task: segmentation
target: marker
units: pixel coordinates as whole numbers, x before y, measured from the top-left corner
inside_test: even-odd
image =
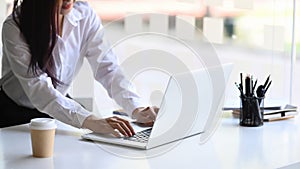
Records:
[[[246,97],[247,95],[249,98],[250,94],[251,90],[250,92],[251,89],[250,84],[251,86],[250,78],[248,75],[245,79],[245,91]]]

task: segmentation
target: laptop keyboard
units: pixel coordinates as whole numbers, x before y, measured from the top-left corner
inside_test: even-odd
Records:
[[[152,128],[150,128],[145,130],[144,130],[136,133],[136,134],[131,137],[129,137],[125,138],[125,139],[138,142],[144,143],[148,142],[148,141]]]

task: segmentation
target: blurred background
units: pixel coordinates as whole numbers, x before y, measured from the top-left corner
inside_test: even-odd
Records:
[[[233,82],[240,82],[239,75],[240,73],[253,75],[254,79],[258,79],[258,84],[262,84],[270,74],[272,83],[266,95],[265,105],[284,105],[289,103],[300,107],[300,83],[299,53],[300,47],[300,40],[299,36],[300,22],[293,22],[300,17],[300,0],[165,0],[161,1],[157,0],[87,0],[101,19],[106,30],[106,37],[111,44],[115,45],[114,51],[119,58],[121,64],[138,51],[149,49],[160,49],[164,51],[175,51],[186,65],[195,69],[203,67],[200,62],[198,66],[187,53],[184,45],[162,38],[151,38],[143,36],[139,36],[132,38],[125,38],[130,34],[153,31],[163,34],[179,36],[187,42],[198,47],[203,53],[203,57],[211,57],[205,54],[206,50],[214,49],[216,55],[221,63],[234,63],[234,68],[229,81],[226,93],[225,107],[239,106],[239,93]],[[70,91],[73,96],[86,104],[95,111],[108,108],[112,106],[118,107],[113,101],[109,99],[104,89],[98,84],[93,81],[89,66],[85,63],[81,72],[77,77]],[[144,99],[145,103],[159,105],[164,89],[168,72],[154,70],[140,71],[131,79],[135,84],[138,91]],[[0,0],[0,27],[6,16],[10,14],[12,4],[12,0]]]

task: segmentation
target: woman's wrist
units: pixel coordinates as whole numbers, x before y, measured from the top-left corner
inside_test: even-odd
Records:
[[[92,126],[92,122],[96,121],[94,120],[99,120],[99,118],[94,115],[91,115],[89,116],[85,119],[83,123],[82,128],[89,129],[93,128],[92,127],[91,124]]]

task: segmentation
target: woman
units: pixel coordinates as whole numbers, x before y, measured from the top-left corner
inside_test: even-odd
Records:
[[[156,111],[154,107],[142,107],[138,97],[135,93],[124,86],[124,84],[130,84],[125,78],[118,66],[116,56],[111,51],[106,54],[101,47],[103,34],[100,33],[103,27],[100,20],[95,13],[86,2],[76,2],[72,0],[22,0],[24,1],[15,0],[12,14],[5,21],[3,25],[2,36],[3,46],[2,73],[0,98],[1,110],[1,127],[27,123],[33,118],[38,117],[52,117],[78,128],[86,128],[95,132],[111,134],[118,136],[122,135],[127,136],[132,136],[135,132],[126,120],[116,117],[102,119],[93,115],[76,102],[66,96],[67,90],[74,77],[81,67],[84,56],[88,59],[94,74],[95,79],[103,85],[111,97],[129,113],[127,114],[139,122],[146,124],[153,123],[156,117]]]

